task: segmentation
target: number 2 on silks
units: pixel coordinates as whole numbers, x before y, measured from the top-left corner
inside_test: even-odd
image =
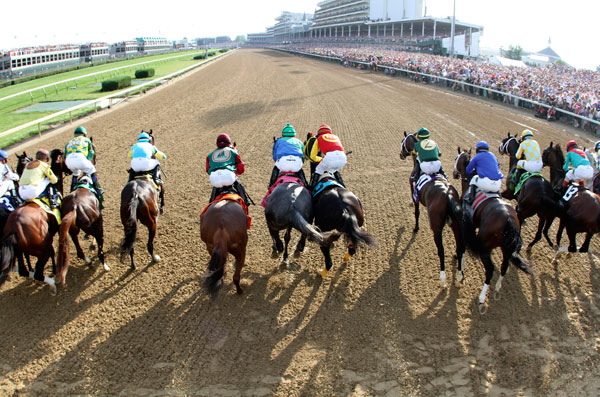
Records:
[[[569,201],[578,191],[578,187],[571,185],[570,185],[566,192],[563,196],[563,198],[565,201]]]
[[[0,199],[0,205],[7,209],[7,210],[11,212],[14,211],[14,207],[12,205],[10,201],[7,197],[3,197],[1,198]]]

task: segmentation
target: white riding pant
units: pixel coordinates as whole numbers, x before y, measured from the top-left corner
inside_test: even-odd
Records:
[[[49,178],[45,178],[36,185],[32,184],[27,185],[23,185],[19,187],[19,196],[24,200],[30,200],[35,198],[39,196],[46,188],[50,182]]]
[[[159,161],[156,159],[151,158],[137,157],[139,158],[135,158],[131,159],[131,168],[136,172],[144,171],[148,171],[154,169],[158,164],[159,166]]]
[[[13,181],[9,179],[7,179],[0,183],[0,197],[4,196],[8,191],[16,189]]]
[[[342,169],[346,165],[347,159],[346,154],[342,151],[332,151],[325,154],[321,161],[317,166],[315,170],[316,174],[322,174],[327,171],[338,171]]]
[[[83,153],[71,153],[66,157],[65,163],[70,170],[72,171],[74,176],[79,177],[82,172],[89,175],[94,174],[96,171],[95,167],[90,160],[89,161]]]
[[[568,171],[565,176],[566,179],[570,181],[579,180],[584,180],[587,186],[589,180],[593,178],[594,171],[591,165],[581,165],[576,168]]]
[[[470,182],[471,185],[475,185],[479,190],[486,192],[492,193],[496,193],[500,192],[502,185],[502,180],[492,180],[486,177],[480,177],[477,175],[475,175]]]
[[[531,161],[525,160],[519,160],[517,163],[517,168],[521,168],[524,169],[529,172],[541,172],[542,168],[543,168],[543,162],[540,160],[529,160]]]
[[[433,161],[422,161],[424,162],[419,161],[420,165],[421,171],[426,174],[431,175],[438,173],[442,166],[441,161],[437,160]]]
[[[213,187],[220,188],[226,186],[231,186],[237,179],[237,175],[232,171],[225,169],[219,169],[210,173],[209,178],[210,182]]]
[[[282,157],[275,162],[275,166],[282,172],[299,172],[302,168],[302,161],[301,157],[293,155],[288,155]]]

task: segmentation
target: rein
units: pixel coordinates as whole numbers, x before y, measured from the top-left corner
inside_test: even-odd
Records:
[[[510,153],[508,153],[508,147],[511,141],[513,140],[518,143],[517,138],[512,136],[505,142],[500,144],[499,150],[500,154],[503,154],[510,155]]]
[[[457,157],[455,161],[454,167],[454,171],[458,174],[461,175],[461,179],[462,181],[466,181],[469,179],[467,175],[463,175],[458,169],[457,166],[460,159],[463,155],[467,155],[467,153],[466,151],[462,151]],[[465,172],[466,174],[466,169]]]
[[[415,135],[416,134],[410,134],[406,135],[402,142],[401,147],[401,151],[400,156],[403,160],[410,155],[410,154],[406,146],[406,142],[408,138],[412,136],[416,138]],[[405,150],[408,154],[404,155]]]

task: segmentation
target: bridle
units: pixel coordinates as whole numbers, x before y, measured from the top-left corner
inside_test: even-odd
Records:
[[[401,151],[400,156],[402,160],[403,160],[411,154],[406,146],[407,139],[412,136],[416,141],[416,137],[414,133],[413,134],[409,134],[405,136],[402,142],[401,147]],[[408,154],[404,154],[405,151]]]
[[[460,171],[458,170],[457,166],[460,159],[463,155],[468,156],[468,152],[466,151],[464,151],[457,155],[454,166],[454,170],[455,174],[461,176],[460,179],[463,181],[468,181],[469,178],[468,177],[465,171],[465,175],[462,175]]]
[[[499,153],[502,154],[510,155],[510,153],[508,153],[508,147],[511,141],[513,140],[518,143],[516,137],[512,136],[499,146]]]

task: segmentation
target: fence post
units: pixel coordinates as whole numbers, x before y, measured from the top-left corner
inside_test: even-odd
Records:
[[[46,98],[47,96],[45,88],[43,88],[44,97]]]
[[[97,104],[98,103],[94,102],[94,107],[96,115],[98,111],[97,107]]]
[[[29,92],[32,104],[34,102],[34,98],[33,97],[32,92]]]
[[[72,124],[72,111],[69,111],[69,116],[71,126]]]
[[[40,138],[41,136],[41,127],[39,122],[38,124],[38,134]]]

